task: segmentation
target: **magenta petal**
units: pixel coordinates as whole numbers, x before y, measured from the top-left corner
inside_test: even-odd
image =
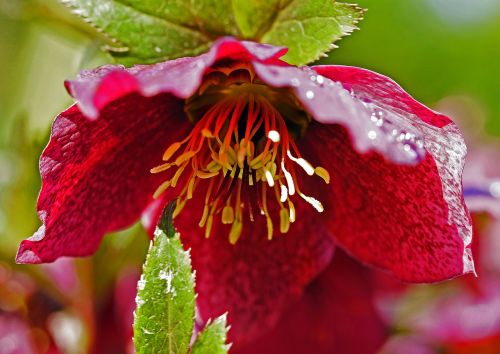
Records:
[[[312,123],[301,146],[309,146],[310,152],[329,172],[331,177],[330,209],[326,209],[331,232],[342,247],[361,261],[389,270],[402,280],[413,282],[435,282],[474,271],[470,248],[472,230],[461,192],[460,175],[462,160],[448,156],[451,152],[438,152],[439,160],[428,154],[417,166],[397,165],[387,161],[379,154],[375,152],[360,154],[355,150],[345,129],[338,126]]]
[[[231,354],[290,354],[295,353],[334,354],[375,354],[385,340],[388,331],[375,309],[370,277],[370,270],[351,259],[343,253],[339,251],[334,254],[332,263],[310,284],[306,287],[300,300],[290,304],[274,327],[257,339],[244,345],[235,344]]]
[[[134,94],[115,101],[104,108],[98,121],[90,121],[83,116],[77,106],[73,106],[58,116],[53,124],[51,139],[40,160],[42,186],[37,205],[38,212],[43,224],[33,236],[21,243],[16,260],[20,263],[33,263],[50,262],[61,256],[84,256],[93,253],[97,248],[104,233],[126,227],[139,218],[141,212],[152,199],[152,194],[165,177],[151,174],[149,170],[160,162],[165,147],[185,134],[190,125],[184,115],[181,101],[169,95],[161,95],[151,98],[145,98]]]
[[[149,97],[162,93],[171,93],[180,98],[187,98],[195,92],[200,84],[204,73],[213,63],[220,59],[227,59],[284,65],[277,59],[286,53],[285,48],[250,42],[240,41],[228,37],[217,40],[208,53],[195,57],[187,57],[151,65],[138,65],[130,68],[114,65],[105,65],[93,70],[86,70],[81,72],[76,80],[66,81],[66,87],[70,93],[76,100],[82,113],[92,119],[96,119],[101,109],[110,102],[131,92],[137,92],[144,96]]]
[[[300,217],[291,227],[287,234],[277,234],[270,242],[267,238],[266,221],[265,217],[257,217],[254,223],[246,225],[238,242],[234,245],[229,244],[227,225],[216,222],[209,240],[204,237],[204,230],[197,225],[202,213],[203,200],[192,200],[202,205],[189,204],[175,220],[175,224],[181,235],[185,247],[191,249],[192,261],[196,274],[197,303],[202,321],[207,321],[228,312],[228,320],[231,327],[229,334],[231,342],[238,343],[250,340],[273,325],[287,304],[299,297],[303,289],[330,261],[333,249],[333,242],[327,234],[320,214],[304,203],[296,204],[297,213]]]

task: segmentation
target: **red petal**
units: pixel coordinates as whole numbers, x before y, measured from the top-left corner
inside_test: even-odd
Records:
[[[386,106],[405,113],[414,115],[414,121],[421,120],[426,123],[436,127],[441,128],[453,122],[446,116],[433,111],[428,108],[414,99],[407,93],[395,82],[391,79],[383,75],[368,70],[355,67],[326,65],[328,66],[318,66],[312,67],[316,72],[334,81],[340,82],[347,90],[355,92],[357,97],[370,100],[381,106]]]
[[[333,243],[326,232],[322,216],[310,206],[300,202],[296,205],[297,221],[292,224],[288,233],[276,236],[270,242],[267,238],[266,219],[257,215],[255,222],[246,221],[240,238],[234,246],[229,243],[227,226],[215,221],[210,239],[204,238],[204,230],[197,226],[203,207],[203,198],[198,198],[186,207],[175,220],[186,248],[191,248],[193,266],[196,271],[197,303],[201,317],[205,321],[229,311],[228,319],[231,326],[230,341],[238,343],[249,340],[272,325],[278,318],[283,308],[301,294],[303,288],[329,263],[333,249]]]
[[[129,95],[106,106],[98,121],[88,121],[75,105],[57,117],[52,128],[51,139],[40,160],[42,186],[37,207],[43,225],[33,237],[22,242],[16,260],[20,263],[31,263],[50,262],[61,256],[84,256],[93,253],[97,248],[104,233],[126,227],[136,221],[145,207],[152,199],[152,193],[165,177],[151,174],[149,170],[159,162],[166,146],[182,137],[190,126],[184,116],[181,102],[169,95],[161,95],[151,98],[146,98],[136,95]]]
[[[302,145],[309,146],[309,154],[315,157],[329,171],[331,178],[330,207],[328,220],[331,232],[343,248],[362,261],[391,271],[402,280],[414,282],[434,282],[474,271],[470,250],[471,233],[470,218],[465,208],[461,192],[460,176],[461,160],[452,159],[447,152],[437,150],[435,157],[430,154],[416,166],[396,165],[387,161],[378,153],[359,154],[353,147],[346,130],[336,125],[324,125],[312,122]],[[453,148],[443,143],[441,150]]]
[[[280,354],[303,353],[326,354],[366,354],[375,353],[385,341],[387,330],[382,322],[375,309],[372,297],[373,293],[370,284],[370,271],[341,252],[336,252],[332,262],[305,290],[300,300],[290,305],[277,323],[275,327],[256,340],[245,345],[233,347],[232,354]]]
[[[249,42],[241,42],[232,38],[220,38],[212,47],[208,53],[195,57],[187,57],[151,65],[138,65],[128,69],[122,66],[106,65],[93,70],[82,71],[75,80],[66,82],[66,88],[77,101],[82,113],[92,119],[97,118],[101,109],[114,100],[132,92],[137,92],[144,96],[150,97],[162,93],[171,93],[180,98],[187,98],[193,94],[199,86],[206,69],[218,60],[230,60],[253,61],[263,63],[272,63],[278,65],[284,65],[277,59],[286,53],[286,48]]]

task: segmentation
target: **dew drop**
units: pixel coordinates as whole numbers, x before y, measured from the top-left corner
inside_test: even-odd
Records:
[[[291,81],[291,85],[295,87],[296,87],[300,86],[300,82],[298,78],[292,78]]]
[[[491,195],[496,198],[500,198],[500,181],[496,181],[490,184],[489,190]]]
[[[373,140],[377,137],[377,133],[374,131],[372,130],[368,132],[368,138],[372,140]]]
[[[306,93],[306,98],[309,99],[313,99],[315,95],[313,91],[309,90]]]
[[[324,77],[320,75],[318,75],[316,79],[318,84],[320,84],[320,85],[324,83]]]

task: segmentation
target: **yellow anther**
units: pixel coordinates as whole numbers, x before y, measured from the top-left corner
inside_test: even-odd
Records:
[[[211,230],[213,223],[213,214],[210,214],[208,217],[205,229],[205,237],[208,239],[210,236]]]
[[[289,214],[289,218],[290,222],[291,223],[295,222],[296,218],[296,213],[294,205],[290,199],[288,199]]]
[[[175,161],[175,165],[179,166],[186,161],[192,158],[196,153],[195,151],[190,150],[180,155]]]
[[[222,214],[222,223],[225,224],[229,224],[233,223],[234,219],[234,214],[233,209],[230,205],[226,205],[223,209]]]
[[[215,160],[213,160],[207,165],[206,170],[211,171],[216,171],[220,170],[222,166]]]
[[[304,193],[299,193],[300,196],[311,205],[319,212],[323,212],[324,210],[324,208],[321,202],[320,202],[314,198],[303,194]]]
[[[179,215],[179,214],[183,209],[186,204],[187,200],[185,199],[181,201],[178,201],[176,206],[172,214],[173,219],[174,218]]]
[[[268,214],[267,216],[266,214],[267,227],[268,235],[268,240],[272,240],[273,234],[273,224],[271,219]]]
[[[200,178],[205,179],[211,178],[219,174],[220,167],[219,165],[219,170],[212,172],[207,172],[199,170],[200,171],[196,171],[196,176]]]
[[[187,190],[187,194],[186,199],[192,199],[193,194],[194,186],[196,179],[194,175],[190,180],[188,186]]]
[[[241,235],[242,231],[243,223],[241,222],[242,221],[237,219],[233,222],[229,235],[229,242],[234,245],[237,242]]]
[[[295,193],[295,188],[293,178],[289,171],[285,168],[284,161],[283,159],[281,162],[281,167],[285,176],[285,178],[287,182],[288,187],[288,191],[289,195],[294,195]]]
[[[283,208],[280,211],[280,232],[283,233],[287,233],[289,229],[290,225],[289,213],[287,209]]]
[[[150,170],[151,173],[157,173],[162,172],[170,168],[173,164],[169,163],[166,163],[155,167]]]
[[[168,181],[163,182],[156,190],[153,195],[154,200],[155,199],[159,197],[165,190],[167,190],[170,185],[170,180],[166,180]]]
[[[207,204],[205,204],[203,211],[202,217],[198,225],[200,226],[198,227],[203,227],[205,224],[207,220],[209,212],[209,208]]]
[[[288,197],[288,191],[286,186],[282,184],[280,184],[281,193],[280,198],[280,200],[282,203],[286,201]]]
[[[171,181],[171,185],[172,187],[176,187],[178,181],[180,177],[184,170],[184,166],[180,168],[179,168],[174,175],[174,176]]]
[[[205,128],[201,130],[201,132],[204,137],[208,138],[212,138],[214,137],[211,131]]]
[[[263,162],[261,156],[259,156],[251,160],[251,161],[249,165],[252,169],[256,169],[257,170],[263,167]]]
[[[302,167],[307,174],[311,176],[314,175],[315,171],[315,170],[311,164],[306,160],[302,158],[297,158],[293,156],[289,150],[287,152],[287,156],[293,161],[295,162]]]
[[[246,150],[244,146],[241,146],[238,150],[237,158],[239,167],[242,168],[243,168],[245,160],[246,154]]]
[[[162,159],[165,161],[167,161],[172,157],[182,144],[181,142],[175,142],[168,147],[164,153]]]
[[[265,177],[269,186],[272,187],[274,187],[274,181],[273,176],[269,170],[265,170]]]
[[[325,182],[325,183],[329,184],[330,182],[330,176],[327,170],[320,166],[319,166],[315,168],[315,174],[322,178]]]
[[[255,150],[255,146],[253,142],[249,141],[251,142],[246,145],[246,150],[247,156],[248,158],[252,158],[254,155]]]

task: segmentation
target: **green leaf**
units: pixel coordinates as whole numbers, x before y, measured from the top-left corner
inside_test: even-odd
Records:
[[[357,28],[355,24],[362,19],[364,10],[354,5],[338,3],[333,0],[148,0],[61,0],[67,5],[73,8],[76,13],[104,33],[114,44],[107,48],[121,64],[152,63],[187,56],[194,56],[206,51],[217,38],[226,35],[288,47],[290,52],[283,58],[290,63],[301,65],[315,60],[333,47],[332,43]]]
[[[285,0],[234,0],[232,2],[236,22],[244,39],[258,39],[264,32],[268,30],[281,8],[285,6]],[[291,0],[286,0],[288,2]]]
[[[282,9],[269,30],[261,38],[262,42],[288,47],[289,51],[283,58],[286,62],[297,65],[303,65],[318,59],[334,47],[333,42],[357,29],[356,24],[363,18],[364,10],[356,5],[335,2],[331,0],[312,0],[306,1],[292,0]]]
[[[231,346],[226,344],[228,327],[226,325],[227,321],[226,314],[224,314],[211,323],[209,322],[203,330],[198,336],[191,350],[191,354],[226,354]]]
[[[194,281],[189,253],[183,250],[179,235],[171,226],[167,229],[168,235],[161,229],[157,228],[154,241],[151,245],[145,262],[142,276],[138,284],[138,293],[136,299],[137,308],[135,312],[134,329],[134,342],[137,354],[163,353],[174,354],[186,354],[193,331],[195,304]],[[171,217],[174,204],[167,207],[162,218]]]
[[[117,58],[121,63],[128,65],[136,63],[151,63],[186,56],[197,55],[207,50],[215,39],[222,34],[226,34],[238,36],[239,33],[233,16],[228,16],[227,9],[231,9],[230,0],[194,0],[189,2],[181,0],[61,0],[67,5],[74,9],[74,13],[81,16],[108,36],[115,41],[116,45],[108,48]]]

